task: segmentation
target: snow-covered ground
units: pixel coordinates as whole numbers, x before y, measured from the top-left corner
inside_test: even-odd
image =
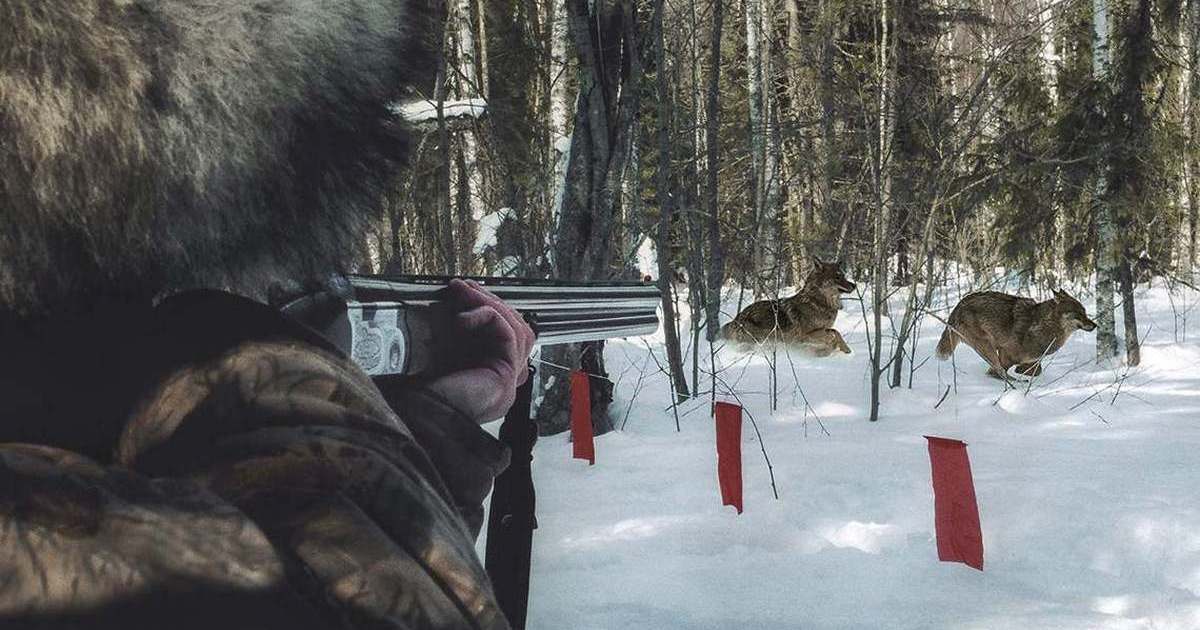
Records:
[[[743,435],[745,514],[720,504],[709,397],[682,405],[677,433],[667,384],[641,340],[612,342],[607,357],[618,384],[616,410],[629,416],[623,430],[596,438],[596,466],[572,458],[566,434],[541,439],[534,464],[540,527],[535,533],[529,628],[536,629],[736,629],[901,628],[1044,629],[1200,628],[1200,309],[1190,310],[1192,338],[1176,344],[1177,321],[1166,289],[1154,288],[1139,294],[1140,328],[1148,332],[1140,368],[1099,367],[1094,364],[1094,333],[1077,332],[1035,381],[1007,394],[970,349],[960,345],[954,366],[931,359],[915,373],[912,387],[884,391],[880,422],[870,424],[867,335],[858,301],[848,300],[836,324],[855,351],[850,356],[819,359],[779,356],[779,410],[770,411],[768,357],[725,350],[718,356],[723,376],[747,408],[762,435],[761,445],[748,420]],[[985,571],[937,561],[928,455],[923,434],[968,441],[985,542]],[[929,319],[920,334],[917,363],[931,355],[942,325]],[[1176,310],[1185,310],[1200,299],[1194,294],[1173,296]],[[774,498],[762,446],[773,464],[779,499]],[[649,344],[662,359],[661,339],[648,338]],[[935,409],[945,390],[957,380],[957,388]],[[952,306],[957,294],[938,298]]]

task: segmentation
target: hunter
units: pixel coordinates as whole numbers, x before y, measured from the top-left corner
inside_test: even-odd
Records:
[[[436,0],[242,1],[0,0],[0,486],[0,627],[11,628],[508,628],[474,549],[485,496],[509,453],[478,424],[502,416],[524,378],[533,333],[513,311],[477,285],[455,281],[446,300],[455,313],[448,334],[471,340],[478,353],[447,357],[428,379],[375,383],[326,341],[263,303],[268,293],[300,293],[347,269],[407,152],[408,137],[390,107],[430,81],[444,10]]]

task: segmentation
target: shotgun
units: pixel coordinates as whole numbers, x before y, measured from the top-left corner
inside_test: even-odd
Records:
[[[337,282],[332,292],[308,295],[283,306],[284,311],[321,332],[371,376],[418,375],[429,367],[433,353],[431,329],[436,312],[433,306],[452,277],[420,275],[390,276],[352,275]],[[476,281],[520,313],[535,331],[536,346],[640,336],[656,332],[659,322],[657,311],[662,296],[657,285],[641,282],[570,282],[520,278],[472,277]]]
[[[352,275],[335,282],[327,291],[302,297],[282,307],[284,312],[320,331],[374,378],[421,375],[431,364],[434,350],[432,343],[439,294],[452,278],[448,276],[386,276]],[[536,346],[646,335],[657,331],[660,288],[647,282],[569,282],[515,278],[473,277],[476,281],[523,315],[536,334]],[[537,427],[530,419],[534,373],[530,366],[530,376],[521,387],[499,431],[500,440],[510,448],[510,466],[496,478],[489,514],[485,567],[491,579],[498,604],[514,630],[524,630],[526,619],[533,531],[536,527],[534,490],[531,473],[532,448],[537,437]]]

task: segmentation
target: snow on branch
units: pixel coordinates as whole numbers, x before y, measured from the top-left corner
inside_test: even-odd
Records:
[[[467,124],[471,121],[482,118],[487,112],[487,103],[482,97],[449,101],[444,101],[443,106],[443,115],[449,124]],[[436,125],[437,117],[437,102],[429,99],[424,99],[402,103],[393,103],[390,109],[411,124],[421,128],[432,125]]]

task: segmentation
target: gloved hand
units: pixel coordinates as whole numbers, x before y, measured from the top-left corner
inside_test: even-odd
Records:
[[[423,389],[441,398],[453,408],[478,422],[485,422],[503,417],[514,401],[516,388],[528,378],[527,362],[535,339],[534,332],[518,313],[478,283],[470,280],[454,279],[443,292],[439,301],[432,306],[433,346],[436,352],[430,372],[423,379]]]

